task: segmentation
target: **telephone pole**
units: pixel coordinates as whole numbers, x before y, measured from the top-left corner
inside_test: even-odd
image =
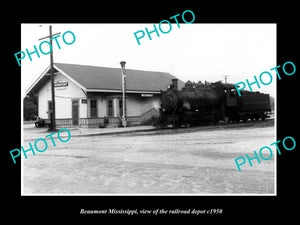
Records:
[[[120,63],[121,65],[122,81],[122,126],[125,127],[127,126],[126,115],[126,98],[125,94],[126,90],[126,75],[125,66],[126,62],[125,61],[121,61]]]
[[[40,40],[47,38],[50,38],[50,45],[51,49],[50,56],[50,64],[51,82],[51,89],[52,105],[51,122],[50,128],[47,130],[52,131],[56,131],[56,125],[55,108],[55,96],[54,79],[54,75],[53,58],[53,52],[52,37],[57,35],[61,33],[60,32],[53,35],[52,34],[52,27],[53,26],[49,25],[49,36],[44,37],[39,39]]]

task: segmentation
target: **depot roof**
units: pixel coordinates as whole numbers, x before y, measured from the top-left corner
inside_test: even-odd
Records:
[[[121,73],[121,68],[113,68],[93,66],[72,64],[58,63],[54,63],[55,74],[59,74],[59,73],[64,75],[87,92],[120,92],[122,88]],[[162,90],[166,90],[168,85],[172,83],[172,79],[177,78],[172,75],[168,73],[164,72],[145,71],[141,70],[126,69],[126,92],[139,93],[158,93]],[[50,66],[49,66],[26,92],[28,94],[32,92],[36,93],[44,84],[50,80],[49,72]],[[179,90],[184,86],[183,82],[179,80],[178,84]]]

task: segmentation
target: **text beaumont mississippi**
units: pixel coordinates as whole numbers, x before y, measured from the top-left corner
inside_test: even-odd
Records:
[[[129,209],[110,209],[106,210],[108,209],[94,210],[89,210],[81,209],[80,214],[111,214],[118,215],[116,214],[125,215],[133,215],[138,214],[138,210],[136,209],[133,210]]]

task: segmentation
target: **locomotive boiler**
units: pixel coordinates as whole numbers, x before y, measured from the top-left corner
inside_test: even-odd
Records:
[[[179,127],[183,125],[187,126],[194,125],[202,125],[215,124],[222,120],[226,122],[228,121],[237,122],[241,120],[245,121],[249,119],[253,120],[264,119],[267,117],[267,112],[270,111],[270,106],[269,95],[256,92],[242,91],[242,96],[238,97],[234,84],[223,84],[221,81],[213,83],[206,82],[204,83],[200,82],[196,83],[190,81],[186,82],[182,90],[178,90],[178,79],[173,79],[171,84],[167,90],[162,92],[161,99],[160,117],[158,118],[157,123],[160,127],[164,127],[170,125],[173,127]]]

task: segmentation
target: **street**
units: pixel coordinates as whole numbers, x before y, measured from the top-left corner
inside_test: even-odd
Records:
[[[22,155],[23,184],[22,193],[26,195],[37,194],[93,194],[97,195],[106,194],[212,194],[274,194],[275,190],[274,182],[275,176],[275,152],[272,148],[274,155],[269,161],[262,160],[259,165],[256,160],[252,160],[253,168],[247,163],[240,167],[243,171],[239,172],[234,160],[246,154],[253,156],[253,151],[269,145],[275,141],[275,135],[274,120],[259,121],[238,124],[184,128],[174,130],[170,129],[124,134],[115,134],[103,136],[94,136],[72,137],[68,143],[60,143],[55,147],[51,146],[44,152],[31,155],[26,160]],[[24,130],[24,136],[29,132],[31,130]]]

